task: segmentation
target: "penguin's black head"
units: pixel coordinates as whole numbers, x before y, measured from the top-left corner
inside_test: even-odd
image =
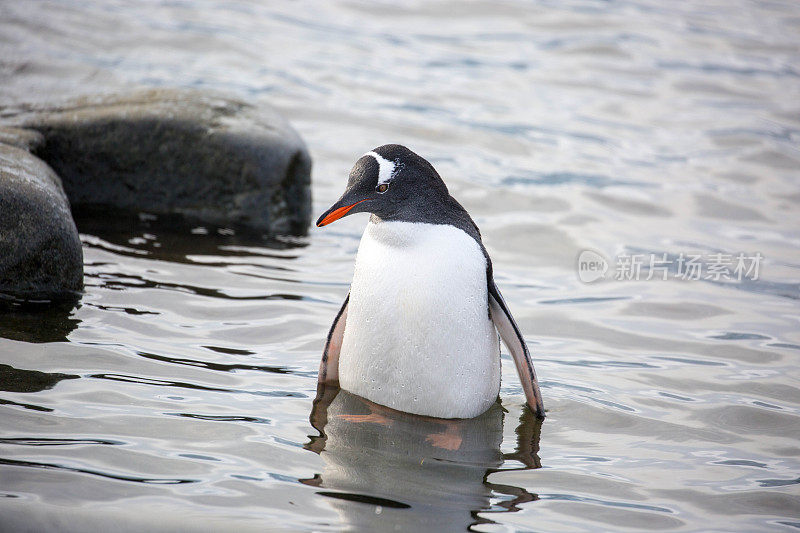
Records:
[[[350,174],[346,190],[339,200],[320,216],[316,224],[319,228],[349,214],[368,211],[383,220],[412,220],[416,218],[415,213],[428,212],[435,209],[449,198],[449,193],[443,181],[430,163],[404,146],[393,144],[388,144],[374,149],[363,156],[357,161]]]

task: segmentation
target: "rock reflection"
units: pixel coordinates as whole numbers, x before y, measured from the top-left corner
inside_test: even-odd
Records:
[[[447,420],[418,416],[389,409],[337,388],[320,388],[310,418],[311,424],[320,432],[304,446],[321,456],[326,464],[323,472],[300,482],[321,488],[318,494],[333,499],[332,504],[348,527],[358,530],[464,531],[475,525],[493,521],[477,514],[517,511],[520,503],[536,500],[537,496],[519,487],[491,483],[487,480],[491,473],[502,470],[539,468],[538,448],[541,423],[525,408],[518,427],[516,452],[509,454],[502,454],[504,410],[497,402],[482,416],[466,420]],[[520,461],[522,466],[502,468],[505,462]]]
[[[108,250],[117,255],[138,258],[146,257],[150,259],[190,264],[194,264],[193,256],[209,256],[249,259],[255,256],[277,259],[292,259],[296,257],[285,251],[306,246],[306,240],[290,237],[272,237],[244,227],[227,228],[204,222],[198,219],[177,214],[166,214],[156,215],[124,209],[114,209],[111,217],[103,206],[80,205],[73,208],[73,215],[82,238],[84,247]],[[227,261],[212,262],[206,260],[201,263],[205,266],[228,266]],[[275,250],[281,253],[268,253],[265,249]],[[236,250],[238,246],[247,247],[247,250]]]
[[[18,369],[6,364],[0,364],[0,391],[29,393],[38,392],[52,388],[60,381],[67,379],[78,379],[78,375],[58,373],[49,373],[33,370]]]
[[[74,318],[75,308],[75,302],[68,301],[62,302],[46,302],[38,303],[4,299],[0,294],[0,338],[32,343],[65,342],[69,334],[79,326],[81,320]]]

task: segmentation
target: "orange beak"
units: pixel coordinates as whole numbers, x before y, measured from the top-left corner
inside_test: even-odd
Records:
[[[317,227],[321,227],[329,224],[343,217],[356,205],[366,200],[366,199],[354,203],[350,205],[344,206],[336,209],[329,213],[316,223]]]

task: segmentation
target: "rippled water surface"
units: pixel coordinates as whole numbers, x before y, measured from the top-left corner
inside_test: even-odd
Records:
[[[353,161],[372,147],[392,141],[406,144],[432,161],[482,229],[498,282],[532,349],[549,415],[542,426],[530,418],[510,359],[503,357],[502,403],[477,419],[450,423],[388,412],[348,394],[327,392],[313,408],[318,362],[327,329],[347,291],[365,215],[353,216],[301,239],[256,240],[219,228],[161,220],[145,214],[78,214],[86,265],[86,293],[78,307],[41,313],[23,307],[0,316],[0,521],[5,530],[125,531],[373,530],[582,531],[615,530],[745,531],[800,530],[800,253],[800,9],[796,2],[458,2],[418,3],[115,2],[111,1],[0,3],[0,101],[139,84],[219,89],[280,108],[305,138],[314,159],[315,213],[320,213],[339,196]],[[759,280],[670,279],[612,280],[581,283],[575,261],[584,248],[605,256],[702,254],[707,270],[713,254],[762,254]]]

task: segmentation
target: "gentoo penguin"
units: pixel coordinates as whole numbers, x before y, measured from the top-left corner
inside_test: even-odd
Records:
[[[402,145],[390,144],[373,149],[358,160],[352,170],[343,196],[316,221],[319,228],[352,213],[367,212],[372,213],[359,245],[350,291],[330,328],[319,371],[319,383],[331,383],[374,402],[400,411],[440,418],[472,418],[486,411],[497,400],[500,384],[500,360],[498,331],[513,357],[530,408],[541,419],[545,413],[535,373],[525,341],[493,279],[492,264],[477,227],[465,209],[449,193],[445,183],[429,162]]]

